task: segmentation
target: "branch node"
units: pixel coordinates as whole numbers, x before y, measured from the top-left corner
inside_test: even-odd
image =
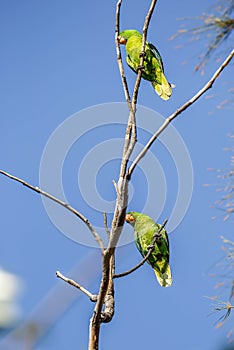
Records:
[[[112,184],[113,183],[118,199],[120,196],[120,194],[118,186],[116,182],[114,181],[116,180],[112,180]]]

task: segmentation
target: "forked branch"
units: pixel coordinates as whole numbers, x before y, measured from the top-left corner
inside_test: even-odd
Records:
[[[89,350],[97,350],[98,346],[100,327],[102,320],[102,309],[111,284],[113,283],[113,276],[110,272],[112,268],[111,264],[111,260],[115,253],[115,249],[122,231],[128,200],[128,177],[126,172],[130,156],[136,144],[136,120],[135,116],[136,110],[138,92],[141,78],[141,69],[138,72],[132,100],[131,102],[123,67],[121,54],[118,41],[120,10],[122,1],[118,0],[116,8],[116,26],[115,30],[116,38],[116,44],[117,58],[125,96],[129,109],[129,114],[128,123],[126,129],[124,146],[117,189],[118,187],[114,216],[112,222],[109,244],[103,255],[102,268],[102,278],[99,291],[98,298],[94,311],[93,316],[90,321]],[[150,8],[145,19],[144,27],[145,33],[142,44],[144,50],[148,25],[154,9],[157,0],[152,0]],[[143,65],[144,60],[144,55],[141,55],[141,61]]]

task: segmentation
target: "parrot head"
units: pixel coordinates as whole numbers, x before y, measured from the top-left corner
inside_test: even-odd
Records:
[[[141,35],[138,31],[134,30],[125,30],[121,32],[120,31],[118,38],[118,40],[120,44],[124,44],[125,45],[128,39],[133,35],[141,36]]]
[[[139,214],[140,213],[134,212],[130,212],[128,213],[127,213],[125,217],[125,221],[133,226],[135,225],[135,223],[136,219]]]

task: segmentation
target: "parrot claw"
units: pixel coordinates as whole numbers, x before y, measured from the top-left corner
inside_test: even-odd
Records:
[[[143,65],[139,65],[137,68],[137,72],[139,70],[143,70],[145,67]]]

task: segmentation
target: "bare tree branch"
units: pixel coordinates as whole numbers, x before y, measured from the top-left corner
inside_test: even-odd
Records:
[[[67,203],[44,191],[38,187],[32,185],[23,180],[8,173],[2,170],[0,170],[0,174],[1,174],[11,179],[20,183],[30,189],[34,191],[55,202],[68,210],[78,217],[78,218],[84,222],[101,248],[102,252],[104,252],[105,247],[100,237],[88,219],[84,216],[82,214]]]
[[[115,304],[114,297],[114,286],[112,282],[111,285],[106,294],[105,299],[105,308],[101,315],[101,322],[104,323],[110,323],[114,315],[114,308]],[[110,280],[113,282],[113,279]]]
[[[115,189],[117,197],[121,196],[120,195],[117,183],[116,184],[115,180],[112,180],[113,185]]]
[[[123,0],[119,0],[117,3],[116,8],[116,22],[115,37],[115,41],[117,57],[117,62],[119,67],[120,75],[122,80],[122,84],[125,96],[126,101],[130,112],[128,122],[125,133],[125,139],[123,152],[124,162],[121,163],[125,164],[125,167],[121,167],[121,171],[120,172],[123,178],[125,171],[126,173],[126,164],[128,160],[128,156],[127,154],[129,147],[130,141],[132,137],[132,121],[134,120],[131,100],[128,87],[126,78],[124,70],[122,58],[119,41],[118,38],[119,32],[120,12],[122,1]]]
[[[145,155],[155,141],[158,137],[167,127],[171,122],[173,120],[184,111],[189,107],[203,95],[207,90],[211,88],[213,84],[225,67],[229,64],[232,59],[234,55],[234,50],[231,51],[231,52],[222,64],[217,70],[211,78],[205,85],[202,89],[198,91],[195,95],[179,108],[165,120],[165,121],[155,133],[148,142],[142,150],[134,160],[130,167],[129,166],[128,172],[129,178],[130,178],[136,166],[139,162]]]
[[[114,315],[115,308],[114,291],[114,286],[113,277],[115,269],[115,257],[113,254],[110,260],[110,271],[109,284],[108,289],[106,294],[104,304],[105,302],[105,307],[101,315],[101,322],[103,323],[107,323],[111,321]]]
[[[157,0],[152,0],[149,10],[145,18],[143,29],[142,38],[142,45],[140,61],[140,65],[138,71],[137,77],[133,93],[132,102],[132,106],[136,106],[137,102],[137,98],[140,84],[142,73],[142,71],[144,67],[145,47],[147,36],[148,29],[150,21],[151,18],[156,4],[157,2]]]
[[[121,53],[120,46],[118,39],[119,32],[120,14],[120,10],[122,2],[122,0],[120,0],[117,2],[116,9],[116,20],[115,39],[116,48],[117,58],[117,62],[119,67],[120,75],[122,80],[122,84],[125,95],[125,97],[129,110],[131,110],[131,100],[128,87],[126,78],[123,65]]]
[[[153,235],[153,239],[151,244],[148,248],[148,251],[145,257],[136,265],[132,268],[125,272],[117,274],[114,275],[113,278],[118,278],[126,276],[137,270],[140,267],[147,261],[150,255],[155,247],[155,244],[157,240],[160,235],[161,232],[166,225],[168,221],[169,220],[165,220],[164,222],[157,233],[155,233],[154,237]]]
[[[38,193],[46,197],[69,210],[85,223],[98,243],[102,251],[102,278],[100,284],[98,296],[93,295],[83,287],[74,281],[57,272],[57,276],[80,290],[96,303],[90,324],[89,350],[98,350],[100,327],[101,323],[110,322],[114,314],[114,286],[113,279],[128,275],[144,264],[152,252],[155,243],[160,232],[166,224],[166,221],[155,235],[145,258],[138,264],[130,270],[121,274],[114,274],[115,270],[114,256],[116,247],[123,228],[127,204],[128,204],[128,183],[135,168],[138,163],[161,133],[170,123],[174,119],[191,105],[205,93],[212,85],[222,71],[232,59],[234,54],[234,49],[207,84],[198,93],[166,119],[165,121],[152,137],[144,148],[135,159],[130,167],[127,169],[130,157],[137,141],[136,122],[136,108],[144,61],[147,32],[148,28],[157,0],[151,0],[151,4],[144,22],[142,40],[142,46],[140,58],[140,62],[133,93],[131,100],[128,87],[124,71],[118,39],[119,30],[120,12],[122,0],[117,0],[115,36],[117,59],[126,101],[129,109],[128,123],[126,128],[125,139],[119,177],[118,183],[116,186],[117,195],[114,216],[112,222],[110,236],[107,248],[105,249],[104,244],[99,236],[87,218],[69,205],[48,193],[21,180],[1,170],[0,173],[20,183]],[[108,233],[109,231],[105,215],[104,216],[104,225]]]
[[[116,10],[116,27],[115,31],[116,35],[116,42],[117,58],[120,69],[120,73],[122,78],[122,82],[126,98],[130,112],[125,135],[125,140],[118,184],[119,197],[117,194],[116,204],[112,224],[109,243],[107,249],[104,251],[102,265],[102,278],[99,291],[98,298],[94,311],[93,316],[90,321],[90,327],[89,350],[97,350],[99,337],[100,327],[102,320],[101,316],[102,314],[102,309],[108,289],[110,285],[110,272],[111,266],[110,261],[115,252],[115,248],[117,244],[123,228],[127,204],[128,204],[128,183],[129,179],[126,173],[129,158],[134,148],[136,141],[136,121],[135,117],[138,93],[141,77],[141,73],[139,70],[136,81],[133,98],[131,104],[131,109],[129,103],[129,96],[126,79],[124,78],[122,60],[120,52],[119,43],[117,43],[117,38],[119,31],[119,24],[120,10],[122,1],[118,0]],[[145,34],[147,30],[152,13],[157,0],[152,0],[151,5],[146,17],[144,26]],[[143,36],[143,49],[145,46],[145,42],[146,34]],[[141,60],[142,66],[144,61],[144,54],[143,53]]]
[[[107,220],[107,216],[105,211],[103,214],[104,223],[104,227],[106,232],[108,236],[109,238],[110,236],[110,231],[108,227]]]
[[[56,276],[64,281],[69,284],[73,286],[78,289],[86,295],[87,295],[92,302],[96,302],[97,300],[97,295],[94,295],[91,293],[86,289],[79,284],[73,280],[69,278],[66,277],[58,271],[56,271]]]
[[[123,178],[126,171],[128,161],[134,147],[137,138],[136,127],[136,122],[135,117],[138,92],[140,84],[141,79],[145,53],[145,47],[147,32],[150,20],[156,4],[157,0],[153,0],[151,4],[150,8],[146,16],[143,29],[142,44],[142,51],[140,59],[140,63],[137,76],[133,93],[132,102],[130,96],[125,74],[124,71],[121,53],[120,47],[118,39],[119,30],[120,8],[121,8],[122,0],[118,0],[116,8],[116,31],[115,35],[116,43],[117,61],[119,66],[120,74],[121,75],[123,88],[125,95],[126,100],[130,111],[128,124],[126,129],[125,142],[123,154],[123,160],[120,173],[122,178]]]
[[[123,160],[121,165],[121,169],[120,173],[123,178],[126,173],[127,165],[131,154],[135,146],[137,140],[136,121],[136,109],[138,93],[140,85],[142,75],[142,71],[144,67],[145,47],[149,23],[153,13],[157,0],[152,0],[152,1],[144,22],[142,38],[142,45],[140,59],[140,63],[135,84],[131,104],[131,108],[130,112],[128,125],[126,131],[126,135],[129,135],[129,137],[125,139],[125,145],[123,155]]]

